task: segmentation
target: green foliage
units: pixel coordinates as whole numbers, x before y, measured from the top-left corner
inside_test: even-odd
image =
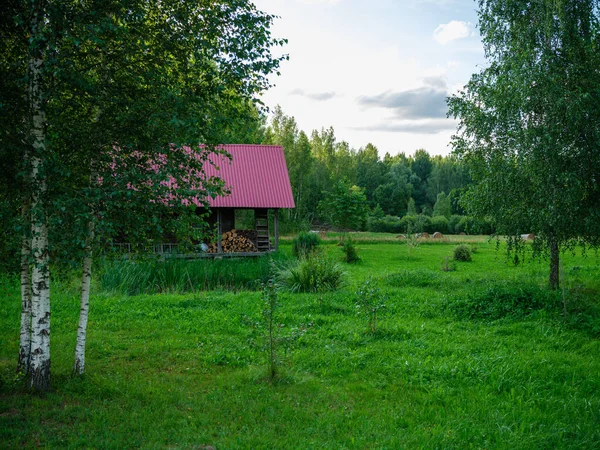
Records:
[[[452,215],[448,221],[448,233],[451,234],[460,234],[460,232],[465,230],[459,230],[458,226],[462,218],[462,216],[458,215]]]
[[[361,229],[366,220],[368,212],[368,207],[364,190],[356,186],[351,186],[340,180],[334,187],[331,193],[319,203],[319,209],[323,217],[327,217],[329,222],[335,227],[342,231],[355,230]]]
[[[443,234],[447,234],[450,233],[449,221],[446,217],[442,216],[435,216],[431,218],[429,227],[428,232],[432,233],[439,232]]]
[[[415,216],[407,216],[403,217],[400,221],[403,232],[408,233],[418,233],[429,232],[431,229],[431,218],[423,214],[420,214]]]
[[[379,312],[386,307],[386,298],[375,280],[369,277],[359,288],[356,292],[356,307],[359,314],[364,316],[367,320],[368,328],[369,332],[374,333],[377,331],[377,317]]]
[[[473,291],[465,295],[452,297],[448,304],[449,308],[457,317],[465,319],[477,319],[496,320],[506,318],[521,318],[538,311],[545,310],[552,311],[560,308],[560,297],[544,288],[540,288],[537,284],[492,284]]]
[[[409,200],[407,207],[407,213],[406,215],[410,216],[414,216],[417,214],[415,200],[411,197]]]
[[[472,260],[471,251],[471,249],[466,245],[460,245],[454,248],[453,255],[454,260],[459,261],[467,262]]]
[[[450,114],[459,119],[459,131],[453,140],[454,151],[468,162],[475,182],[464,199],[470,213],[477,217],[492,217],[498,233],[515,237],[522,233],[535,233],[539,243],[533,248],[536,253],[550,252],[551,265],[549,281],[553,288],[558,287],[558,263],[561,249],[579,244],[598,247],[600,231],[599,209],[600,187],[597,181],[597,169],[600,165],[598,138],[600,134],[600,91],[596,88],[600,83],[600,53],[598,45],[600,37],[600,10],[597,0],[565,1],[482,0],[479,9],[479,23],[487,61],[480,73],[474,74],[463,90],[449,100]]]
[[[367,227],[369,231],[375,232],[396,233],[394,234],[405,232],[405,227],[401,221],[401,220],[394,216],[386,216],[382,218],[369,218],[367,223]]]
[[[437,195],[437,199],[433,209],[433,216],[444,216],[447,220],[451,215],[451,202],[449,197],[443,192],[442,192]]]
[[[305,257],[318,250],[321,240],[317,233],[309,232],[302,232],[292,241],[292,255],[296,257]]]
[[[326,257],[318,255],[313,255],[278,267],[275,279],[280,288],[291,293],[335,291],[343,285],[346,274],[340,265],[332,260]]]
[[[360,261],[360,257],[352,239],[348,236],[344,241],[342,248],[342,252],[344,253],[344,261],[348,263],[354,263]]]

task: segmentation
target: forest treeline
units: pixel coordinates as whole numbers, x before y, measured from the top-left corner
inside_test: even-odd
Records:
[[[337,140],[332,127],[313,130],[310,136],[298,127],[294,117],[286,115],[278,105],[274,110],[270,120],[244,137],[258,144],[281,145],[284,149],[296,207],[283,213],[283,227],[290,231],[325,226],[394,233],[439,231],[443,233],[492,233],[491,226],[488,222],[467,217],[460,201],[461,196],[471,182],[469,171],[465,163],[453,155],[445,156],[431,155],[424,149],[417,149],[412,156],[401,153],[393,156],[387,153],[381,157],[376,146],[370,143],[358,149],[351,148],[347,142]],[[327,206],[334,204],[340,185],[345,186],[350,194],[352,186],[355,194],[364,196],[364,208],[356,208],[354,213],[359,216],[345,224],[335,223]]]

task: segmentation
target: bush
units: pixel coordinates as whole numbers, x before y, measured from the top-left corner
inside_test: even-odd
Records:
[[[315,292],[334,291],[340,288],[344,281],[345,273],[340,265],[329,259],[319,256],[313,255],[282,267],[278,268],[275,279],[278,285],[281,289],[294,293],[303,292]]]
[[[319,237],[317,233],[306,232],[302,232],[293,240],[292,247],[292,256],[303,257],[308,255],[315,251],[321,243],[321,239]]]
[[[405,216],[400,220],[401,230],[402,233],[418,233],[427,232],[431,233],[431,218],[423,214],[421,214],[414,216]]]
[[[344,260],[348,263],[352,263],[360,261],[360,258],[357,251],[351,238],[347,238],[344,242],[342,249],[344,256]]]
[[[451,234],[460,234],[460,232],[465,230],[458,230],[458,226],[462,218],[462,216],[458,215],[452,215],[448,221],[448,233]]]
[[[482,319],[495,320],[507,317],[517,318],[526,316],[535,311],[546,309],[556,309],[560,307],[560,299],[558,294],[535,285],[507,285],[493,285],[468,293],[466,297],[455,297],[449,300],[449,308],[458,318],[473,319]]]
[[[431,219],[430,230],[432,230],[428,232],[434,233],[435,232],[439,232],[443,234],[449,234],[449,220],[444,216],[436,216]]]
[[[369,218],[367,225],[369,231],[373,232],[377,232],[394,233],[396,234],[404,232],[401,220],[397,217],[388,215],[382,218],[373,217]]]
[[[467,262],[472,260],[471,251],[469,247],[465,245],[459,245],[454,249],[453,258],[454,260]]]
[[[479,219],[469,216],[463,216],[460,220],[456,226],[456,233],[460,233],[463,232],[467,234],[478,235],[486,235],[493,234],[495,230],[492,224],[489,220],[485,219]]]

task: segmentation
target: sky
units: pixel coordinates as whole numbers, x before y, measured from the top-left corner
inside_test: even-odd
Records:
[[[273,37],[288,39],[288,44],[274,52],[289,54],[289,60],[282,63],[280,75],[271,77],[273,87],[260,98],[270,108],[280,105],[286,115],[295,117],[299,127],[310,135],[313,129],[333,127],[338,141],[347,141],[355,150],[372,142],[379,150],[380,155],[401,153],[413,154],[416,149],[423,148],[433,155],[445,155],[450,152],[449,139],[456,129],[456,121],[446,118],[447,108],[445,100],[448,95],[455,93],[467,83],[473,73],[479,72],[486,62],[477,26],[476,4],[474,0],[253,0],[260,10],[279,16],[272,27]]]

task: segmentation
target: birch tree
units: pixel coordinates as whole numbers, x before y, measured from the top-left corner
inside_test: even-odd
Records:
[[[47,146],[46,137],[47,128],[43,80],[47,45],[45,28],[47,22],[43,1],[32,1],[30,28],[30,43],[28,55],[28,79],[27,97],[29,105],[29,136],[31,144],[31,182],[32,189],[31,214],[31,252],[33,267],[31,278],[31,333],[29,365],[30,385],[37,390],[48,390],[50,386],[50,275],[48,252],[48,233],[46,211],[47,176],[46,171]],[[23,294],[28,295],[27,277],[23,276]],[[26,243],[23,252],[27,254]],[[26,306],[26,298],[22,304]]]
[[[23,292],[22,361],[31,363],[28,371],[33,389],[46,390],[50,387],[50,260],[83,260],[80,320],[74,371],[81,374],[85,366],[84,353],[93,249],[100,236],[105,241],[124,229],[132,240],[145,240],[148,228],[160,233],[165,228],[157,217],[172,217],[171,224],[190,224],[196,206],[207,194],[217,193],[222,185],[218,180],[204,180],[203,164],[232,124],[252,113],[252,108],[244,107],[269,85],[267,75],[276,70],[283,57],[272,57],[270,48],[283,42],[272,39],[269,30],[273,17],[259,11],[247,0],[166,1],[158,2],[33,1],[30,5],[10,1],[10,20],[3,16],[1,25],[8,24],[9,37],[20,45],[20,50],[2,55],[3,73],[26,73],[28,77],[11,77],[12,88],[23,91],[24,119],[28,132],[21,149],[15,143],[9,156],[26,160],[28,175],[21,177],[24,223],[29,231],[23,234],[22,268]],[[31,266],[31,316],[27,309],[27,275]],[[15,123],[7,122],[1,126],[10,128],[1,136],[17,136]],[[5,99],[9,93],[2,92],[0,114],[7,115]],[[91,174],[92,160],[97,168],[97,176]],[[30,334],[27,318],[32,318]],[[25,49],[26,59],[18,57]],[[186,144],[195,150],[182,150]]]
[[[510,243],[519,246],[519,233],[536,233],[535,250],[549,255],[550,265],[549,285],[553,289],[559,288],[559,253],[578,244],[597,246],[600,233],[600,188],[598,182],[598,168],[600,164],[600,111],[598,107],[600,100],[600,13],[598,0],[479,0],[479,23],[488,64],[480,73],[475,74],[460,93],[449,100],[450,114],[460,120],[458,132],[453,141],[454,149],[470,163],[476,183],[467,193],[468,207],[476,214],[493,218],[498,232],[511,236]]]

